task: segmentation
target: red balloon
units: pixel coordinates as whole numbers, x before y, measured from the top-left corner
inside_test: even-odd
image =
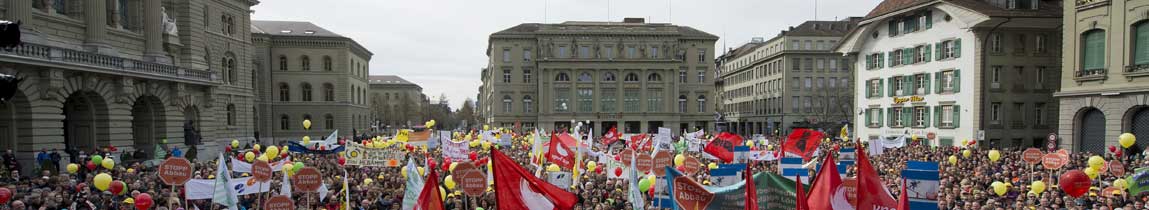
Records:
[[[87,184],[85,183],[78,183],[75,188],[75,191],[80,192],[82,192],[87,186]]]
[[[96,168],[96,164],[92,163],[94,162],[88,161],[85,166],[89,171],[95,170]]]
[[[121,181],[113,181],[115,182],[110,183],[108,190],[114,194],[117,195],[121,195],[124,191],[125,184]]]
[[[6,203],[10,200],[12,196],[12,191],[7,188],[0,188],[0,205],[2,205]]]
[[[341,157],[338,158],[338,164],[341,165],[341,166],[346,164],[346,158],[341,156]]]
[[[1061,189],[1067,194],[1071,196],[1076,198],[1081,196],[1088,192],[1091,186],[1091,182],[1087,175],[1080,170],[1071,170],[1061,175],[1058,183]]]
[[[286,152],[281,152],[280,156],[282,157],[280,158],[286,158],[288,157],[288,153],[285,151]]]
[[[676,169],[679,171],[685,171],[685,167],[683,166],[678,166]]]
[[[1117,151],[1117,147],[1113,145],[1112,145],[1108,147],[1109,151],[1112,152],[1116,153]]]
[[[154,204],[152,198],[149,194],[145,193],[140,193],[140,194],[136,196],[134,200],[136,208],[140,210],[144,210],[148,209]]]
[[[253,151],[255,155],[260,155],[261,153],[261,151],[259,150],[251,150]]]
[[[428,166],[429,166],[428,168],[433,170],[437,168],[438,166],[439,165],[435,162],[429,162]]]
[[[1118,150],[1115,155],[1118,157],[1122,157],[1123,155],[1123,151],[1119,150]]]
[[[233,148],[229,145],[225,147],[225,152],[229,153],[231,152]]]
[[[469,153],[469,157],[472,161],[476,161],[477,159],[477,153],[473,151]]]
[[[623,171],[622,172],[622,168],[616,168],[614,172],[616,176],[621,176]]]
[[[451,160],[453,159],[449,157],[445,157],[443,163],[444,161],[445,165],[450,165],[450,163],[454,162]]]
[[[323,145],[319,146],[318,145],[318,150],[326,150],[325,146],[321,146]]]
[[[614,158],[615,161],[621,161],[621,156],[617,155],[615,155]]]
[[[603,173],[603,168],[601,167],[597,167],[595,170],[596,173],[601,174]]]

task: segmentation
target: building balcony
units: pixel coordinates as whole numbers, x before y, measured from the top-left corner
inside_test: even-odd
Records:
[[[117,74],[131,76],[137,76],[141,75],[154,77],[160,79],[179,81],[190,81],[202,83],[218,83],[215,72],[204,70],[198,70],[183,68],[176,66],[93,53],[70,49],[30,43],[25,43],[10,50],[0,50],[0,57],[14,58],[34,62],[43,62],[49,64],[59,64],[63,66],[83,65],[97,68],[76,68],[101,73]]]
[[[1081,81],[1102,80],[1106,79],[1107,69],[1103,68],[1096,68],[1094,69],[1089,69],[1079,70],[1075,72],[1075,80],[1080,82]]]
[[[1075,6],[1078,10],[1082,10],[1087,9],[1108,5],[1110,0],[1075,0]]]
[[[1149,64],[1135,64],[1133,65],[1125,66],[1125,70],[1122,74],[1126,76],[1129,77],[1146,76],[1149,75]]]

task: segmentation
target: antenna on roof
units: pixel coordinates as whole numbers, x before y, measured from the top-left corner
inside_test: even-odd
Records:
[[[672,20],[673,15],[673,11],[672,2],[674,0],[667,0],[668,10],[668,23],[674,22]]]
[[[548,12],[548,8],[549,10],[548,4],[549,0],[544,0],[544,18],[542,22],[543,24],[547,23],[547,22],[548,16],[547,18]]]
[[[817,16],[818,10],[818,0],[814,0],[814,16],[813,20],[818,20],[818,14]]]

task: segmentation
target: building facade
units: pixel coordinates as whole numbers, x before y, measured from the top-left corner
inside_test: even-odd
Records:
[[[717,58],[719,76],[717,84],[720,109],[732,132],[744,135],[763,134],[768,135],[785,134],[794,126],[835,130],[852,121],[853,114],[852,59],[832,51],[842,37],[852,29],[861,18],[857,17],[839,21],[809,21],[783,31],[779,35],[768,40],[756,39]]]
[[[337,129],[343,137],[370,128],[371,116],[368,110],[368,82],[369,62],[373,54],[352,39],[335,33],[308,22],[280,21],[252,21],[250,27],[253,33],[253,41],[255,46],[254,63],[258,72],[256,83],[259,107],[256,109],[259,135],[260,140],[265,143],[276,143],[287,140],[298,140],[306,135],[319,140]],[[311,129],[304,129],[301,122],[306,119],[313,121]]]
[[[0,103],[0,150],[12,150],[23,163],[26,172],[31,172],[33,152],[58,149],[65,158],[69,156],[64,150],[92,151],[113,146],[126,154],[137,151],[143,151],[142,159],[152,159],[158,145],[177,146],[187,149],[189,144],[207,148],[202,154],[211,154],[218,142],[228,142],[233,139],[250,140],[254,131],[252,119],[253,100],[250,32],[243,25],[250,20],[250,8],[260,2],[254,0],[104,1],[59,0],[55,1],[10,1],[0,6],[4,19],[22,22],[22,45],[10,50],[0,51],[0,73],[13,75],[23,79],[13,100]],[[142,160],[126,155],[118,158],[122,161]]]
[[[1139,148],[1149,147],[1149,14],[1149,1],[1094,0],[1086,1],[1064,1],[1063,49],[1061,83],[1061,90],[1055,94],[1060,103],[1058,122],[1059,146],[1077,151],[1090,151],[1101,155],[1108,146],[1118,145],[1118,136],[1123,133],[1132,133],[1139,137],[1136,142]]]
[[[1002,0],[972,0],[950,1],[922,0],[886,0],[869,13],[857,29],[851,32],[837,50],[858,58],[855,88],[862,92],[855,96],[859,125],[854,128],[857,137],[866,139],[895,138],[918,139],[929,145],[953,145],[965,140],[980,140],[982,146],[1009,147],[1044,146],[1046,136],[1055,130],[1057,104],[1051,95],[1058,88],[1059,48],[1060,3],[1056,1]]]
[[[486,125],[511,127],[517,124],[524,128],[570,128],[573,121],[589,121],[596,131],[604,131],[614,126],[624,133],[642,133],[666,127],[676,131],[699,128],[711,129],[714,121],[714,71],[713,67],[714,43],[719,37],[685,26],[679,26],[666,23],[646,23],[642,18],[628,18],[622,22],[567,22],[556,24],[526,23],[490,35],[487,52],[489,63],[482,73],[482,82],[477,107]]]
[[[375,122],[374,126],[382,131],[390,131],[396,129],[409,127],[415,125],[422,125],[425,120],[422,115],[426,110],[422,109],[427,103],[421,87],[418,85],[395,75],[374,75],[369,77],[369,94],[371,119]]]

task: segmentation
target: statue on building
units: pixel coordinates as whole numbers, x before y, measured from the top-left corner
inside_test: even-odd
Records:
[[[178,34],[178,30],[177,26],[176,21],[173,17],[169,16],[167,12],[166,11],[166,7],[161,7],[163,26],[164,33],[168,35],[177,36]]]

